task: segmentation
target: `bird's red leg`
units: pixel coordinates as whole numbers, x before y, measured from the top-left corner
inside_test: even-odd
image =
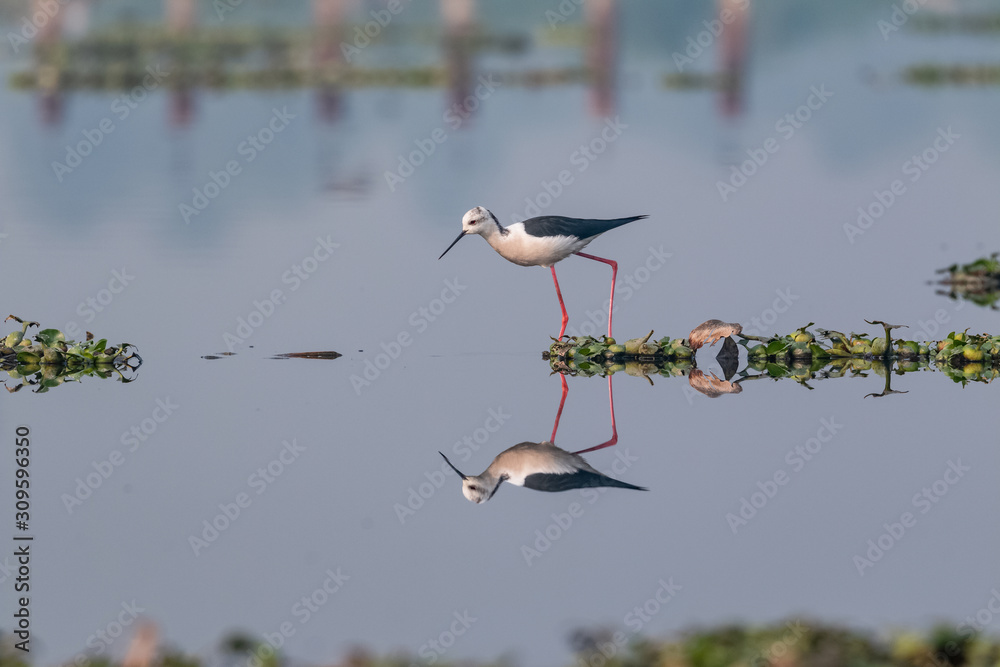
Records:
[[[554,443],[559,424],[568,392],[568,387],[565,375],[560,374],[560,376],[562,387],[562,394],[561,399],[555,420],[550,442]]]
[[[608,337],[612,337],[612,318],[614,307],[614,298],[616,277],[618,268],[617,262],[607,259],[579,252],[576,254],[582,257],[609,264],[612,268],[612,282],[608,316],[609,320],[608,327]]]
[[[587,449],[574,452],[576,454],[580,454],[594,451],[615,445],[618,440],[616,425],[614,403],[613,397],[612,378],[609,374],[608,379],[609,400],[611,417],[612,431],[612,437],[607,441],[596,446]]]
[[[568,316],[561,293],[554,266],[550,266],[555,287],[562,313],[562,320],[561,327],[558,338],[561,339],[565,331],[568,321]]]

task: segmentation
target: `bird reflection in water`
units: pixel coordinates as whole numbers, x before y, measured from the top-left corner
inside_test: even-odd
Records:
[[[555,492],[582,488],[609,487],[637,490],[647,489],[611,478],[592,467],[581,455],[615,445],[618,439],[615,421],[612,382],[612,377],[607,377],[613,436],[608,441],[574,453],[555,446],[554,441],[568,392],[565,376],[561,376],[562,396],[550,439],[542,442],[524,442],[513,446],[499,454],[484,472],[475,476],[462,474],[442,452],[442,457],[462,479],[463,493],[468,500],[480,504],[492,498],[504,480],[512,484],[540,491]]]

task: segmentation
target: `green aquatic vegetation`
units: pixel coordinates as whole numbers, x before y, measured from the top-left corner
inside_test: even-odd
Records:
[[[693,628],[666,636],[652,636],[615,627],[579,628],[571,633],[570,642],[574,655],[566,664],[611,667],[667,666],[672,667],[749,667],[759,665],[782,665],[786,667],[916,667],[920,666],[955,667],[995,667],[1000,659],[1000,641],[995,637],[963,628],[966,624],[942,623],[923,632],[905,630],[879,634],[869,631],[799,618],[792,618],[763,625],[737,623]],[[211,664],[256,664],[265,667],[280,667],[301,662],[263,640],[242,633],[222,639],[214,656],[186,654],[168,646],[151,646],[151,656],[132,665],[174,667],[201,667]],[[357,644],[337,664],[359,667],[399,667],[430,664],[451,665],[511,665],[509,659],[470,661],[455,661],[446,656],[436,656],[430,661],[404,650],[381,656]],[[0,633],[0,667],[28,667],[29,663],[9,643],[10,637]],[[104,656],[88,656],[88,663],[97,667],[119,667],[122,663]],[[323,664],[333,664],[332,656]]]
[[[988,257],[980,258],[967,264],[954,264],[948,267],[938,270],[938,274],[947,274],[938,284],[949,287],[948,291],[937,292],[954,298],[961,298],[979,305],[996,310],[1000,301],[1000,253],[994,253]]]
[[[903,73],[903,79],[906,83],[923,86],[960,85],[1000,85],[1000,65],[991,64],[951,65],[942,65],[929,63],[907,67]]]
[[[742,333],[740,325],[711,320],[693,330],[689,338],[652,338],[652,333],[619,344],[614,338],[568,337],[554,341],[543,357],[548,360],[553,371],[586,376],[607,375],[622,371],[642,377],[685,375],[696,369],[695,354],[705,341],[706,329],[714,333],[707,341],[725,339],[734,351],[733,336],[746,348],[747,362],[739,381],[756,377],[789,378],[804,384],[810,379],[862,375],[873,370],[882,375],[892,371],[898,374],[920,370],[941,370],[957,382],[990,382],[1000,374],[1000,336],[953,331],[944,340],[926,342],[893,337],[893,331],[906,327],[875,320],[865,322],[882,327],[882,335],[852,332],[848,334],[818,327],[813,333],[811,322],[785,335],[757,336]],[[731,356],[732,374],[736,372],[736,357]],[[728,354],[724,344],[722,354]]]
[[[5,321],[13,320],[21,324],[21,329],[10,332],[0,340],[0,370],[5,372],[10,380],[20,380],[19,384],[7,387],[8,392],[15,392],[32,385],[36,393],[43,393],[68,381],[79,381],[86,376],[105,378],[114,377],[124,383],[132,382],[142,361],[133,344],[108,345],[107,339],[96,339],[89,332],[85,341],[67,340],[63,332],[56,329],[42,329],[32,337],[27,333],[29,328],[41,326],[37,322],[29,321],[10,315]]]
[[[263,89],[335,86],[349,88],[382,87],[428,88],[448,86],[452,78],[446,66],[428,65],[366,67],[353,65],[351,56],[316,58],[317,51],[341,52],[343,48],[360,50],[356,43],[359,32],[369,43],[440,42],[440,33],[426,34],[420,26],[391,23],[373,36],[362,31],[368,24],[310,28],[234,26],[214,27],[199,26],[180,32],[164,26],[112,25],[91,32],[79,39],[34,44],[35,65],[10,73],[9,86],[22,90],[128,90],[148,83],[149,67],[155,68],[166,88]],[[564,85],[588,80],[590,72],[583,66],[537,68],[488,74],[506,87]],[[475,53],[487,51],[521,53],[529,43],[525,35],[489,33],[485,27],[477,27],[471,34],[449,38],[449,45]]]

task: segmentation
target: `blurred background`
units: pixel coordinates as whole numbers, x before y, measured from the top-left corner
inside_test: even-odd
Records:
[[[875,375],[804,387],[791,382],[747,384],[742,394],[711,399],[692,391],[684,378],[614,378],[619,445],[587,456],[594,467],[651,491],[547,494],[506,486],[485,506],[469,504],[437,451],[476,474],[507,446],[549,437],[561,387],[539,356],[558,330],[559,310],[547,270],[512,266],[474,237],[437,262],[470,207],[484,205],[504,224],[543,214],[599,218],[650,215],[595,241],[587,251],[619,261],[616,334],[682,337],[709,317],[740,323],[753,334],[787,333],[805,324],[877,334],[864,318],[906,324],[905,336],[936,340],[955,330],[998,333],[997,310],[940,294],[935,270],[1000,250],[1000,1],[797,0],[440,0],[0,0],[0,276],[8,286],[0,309],[66,332],[135,344],[145,361],[132,384],[89,378],[42,394],[20,391],[0,399],[3,440],[27,424],[33,441],[33,665],[124,654],[138,617],[157,623],[161,640],[186,652],[213,657],[229,632],[243,632],[306,664],[335,661],[357,645],[437,661],[507,659],[520,665],[568,663],[580,628],[601,628],[628,639],[729,622],[761,623],[810,618],[876,632],[941,623],[954,628],[986,607],[999,581],[997,388],[920,372],[893,381],[904,394],[864,399],[885,384]],[[571,258],[558,266],[572,334],[602,333],[606,324],[608,267]],[[571,378],[558,444],[573,451],[609,438],[608,389],[600,378]],[[741,526],[727,519],[781,470],[791,479]],[[857,563],[905,511],[917,519],[869,568]],[[14,579],[2,569],[2,628],[10,628]],[[337,360],[272,359],[277,353],[336,350]],[[797,465],[794,450],[823,435],[821,452]],[[970,468],[956,483],[933,487],[954,465]],[[986,634],[998,631],[992,616],[977,621]]]

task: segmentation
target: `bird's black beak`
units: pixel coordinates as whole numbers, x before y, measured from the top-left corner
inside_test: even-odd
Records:
[[[447,249],[439,256],[439,260],[467,233],[464,229]]]
[[[447,458],[443,453],[439,452],[444,459],[448,464],[463,480],[467,479],[467,476],[460,472]]]

